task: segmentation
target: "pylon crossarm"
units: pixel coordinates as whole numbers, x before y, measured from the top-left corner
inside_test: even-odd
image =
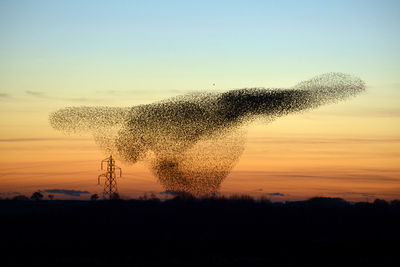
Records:
[[[106,179],[106,175],[104,174],[102,174],[98,176],[98,186],[100,183],[100,179],[101,177],[105,177]]]
[[[101,161],[101,168],[103,171],[103,163],[108,163],[109,158],[107,158]]]
[[[115,169],[118,169],[119,171],[119,177],[122,177],[122,169],[120,167],[116,166],[115,165]]]

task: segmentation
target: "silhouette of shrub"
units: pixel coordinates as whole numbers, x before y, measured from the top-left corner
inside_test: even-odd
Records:
[[[272,203],[270,199],[265,196],[261,196],[259,199],[260,203],[267,204],[268,204]]]
[[[195,199],[194,195],[188,192],[182,191],[175,191],[174,194],[174,198],[172,199],[177,200],[191,200]]]
[[[99,199],[99,198],[98,194],[95,194],[91,195],[90,199],[93,201],[95,201]]]
[[[111,196],[110,200],[115,200],[113,201],[118,200],[123,200],[119,197],[121,196],[117,193],[115,192],[111,194]]]
[[[231,196],[230,195],[229,200],[235,201],[246,202],[254,202],[254,199],[249,195],[244,195],[246,194],[240,195],[235,194]]]
[[[158,202],[161,200],[153,193],[151,193],[150,196],[149,200],[151,201],[155,201]]]
[[[38,201],[42,199],[43,197],[43,195],[38,191],[36,192],[34,192],[31,197],[31,199]]]
[[[145,194],[143,196],[139,196],[138,199],[141,200],[148,200],[148,196],[147,193],[143,193]]]
[[[392,207],[399,209],[400,209],[400,200],[392,200],[394,201],[390,201],[392,202],[390,203]]]
[[[316,197],[309,199],[307,202],[311,207],[316,208],[339,208],[344,207],[349,204],[344,200],[340,198],[319,197],[318,197]]]
[[[384,208],[389,207],[389,203],[387,201],[380,199],[376,199],[373,204],[375,204],[373,205],[377,207]]]
[[[12,199],[12,200],[21,201],[26,201],[30,199],[24,195],[16,195],[18,196],[14,196]]]

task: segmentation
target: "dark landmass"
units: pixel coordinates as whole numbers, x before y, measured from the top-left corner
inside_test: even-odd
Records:
[[[279,203],[272,203],[267,200],[254,200],[249,197],[243,196],[229,199],[205,199],[177,198],[162,202],[157,199],[141,200],[85,201],[39,200],[0,200],[1,237],[2,266],[22,266],[35,264],[43,266],[74,266],[79,265],[98,266],[269,266],[400,266],[399,246],[400,238],[400,201],[387,202],[382,200],[377,200],[373,203],[350,203],[338,198],[314,198],[307,201]]]

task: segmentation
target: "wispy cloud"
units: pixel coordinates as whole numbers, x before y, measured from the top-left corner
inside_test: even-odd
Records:
[[[367,118],[376,117],[400,117],[400,108],[394,107],[393,108],[387,107],[367,107],[369,108],[364,108],[357,110],[344,110],[326,111],[322,111],[318,114],[320,115],[327,116],[333,116],[358,117],[369,117]]]
[[[44,99],[57,100],[63,101],[82,102],[100,102],[104,100],[104,99],[93,98],[79,97],[59,97],[49,96],[42,92],[36,91],[26,90],[25,93],[31,96]]]
[[[283,144],[339,144],[350,143],[359,144],[382,143],[400,143],[400,138],[391,137],[383,138],[339,138],[341,137],[335,138],[307,138],[299,136],[297,137],[269,137],[271,136],[264,137],[258,136],[256,137],[252,137],[250,141],[252,143],[261,143],[266,144],[264,143]]]
[[[11,96],[9,94],[5,93],[0,93],[0,98],[8,98]]]
[[[353,170],[343,169],[320,169],[312,172],[298,171],[235,171],[232,175],[239,180],[248,180],[249,178],[256,179],[267,179],[282,180],[286,179],[297,180],[331,181],[335,181],[338,183],[346,182],[375,183],[380,184],[385,183],[395,185],[399,185],[400,179],[397,175],[389,173],[380,173],[380,169],[374,169],[374,172],[368,173],[360,173],[358,169]],[[398,172],[395,168],[393,172]]]
[[[170,195],[175,195],[175,191],[171,190],[164,190],[166,191],[159,192],[159,194]]]
[[[200,92],[197,90],[179,90],[175,89],[165,90],[160,90],[154,89],[152,90],[107,90],[97,91],[97,93],[107,95],[115,96],[132,95],[154,95],[155,93],[160,94],[164,94],[168,95],[173,94],[184,94]]]
[[[72,196],[80,196],[82,194],[90,194],[90,192],[86,191],[75,190],[57,189],[47,189],[40,192],[42,192],[56,194],[62,194]]]
[[[26,89],[25,93],[32,96],[39,97],[45,97],[45,96],[42,92],[27,90]]]
[[[8,197],[14,195],[19,195],[22,193],[18,192],[14,191],[16,192],[0,192],[0,196],[4,196]]]
[[[31,142],[50,141],[83,141],[90,140],[92,139],[87,139],[81,138],[77,139],[65,138],[2,138],[4,139],[0,139],[0,142]]]
[[[271,196],[277,196],[282,197],[286,195],[278,192],[273,192],[275,193],[269,193],[266,195]]]
[[[378,195],[374,193],[362,192],[353,192],[349,191],[351,192],[330,192],[325,195],[328,196],[338,196],[344,198],[350,198],[365,199],[375,199],[379,196],[377,195],[386,196],[393,196],[393,194],[391,194],[379,193]]]

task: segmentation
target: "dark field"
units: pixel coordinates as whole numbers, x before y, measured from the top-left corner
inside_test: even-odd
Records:
[[[349,203],[340,199],[318,198],[300,202],[272,203],[266,200],[257,201],[244,197],[233,199],[175,199],[162,202],[156,199],[152,200],[76,201],[43,200],[39,201],[26,201],[0,200],[2,261],[8,266],[26,266],[34,264],[45,266],[74,266],[78,265],[99,266],[270,266],[400,266],[400,201],[388,202],[377,200],[373,203]]]

